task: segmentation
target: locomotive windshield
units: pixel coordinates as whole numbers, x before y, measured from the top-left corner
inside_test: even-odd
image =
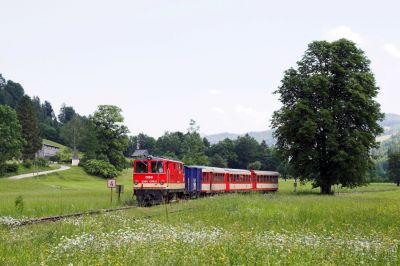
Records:
[[[147,173],[148,171],[148,166],[147,162],[141,161],[137,161],[136,163],[135,172],[138,173]]]
[[[153,161],[155,162],[151,162],[151,172],[154,173],[163,173],[164,171],[164,165],[162,161]]]

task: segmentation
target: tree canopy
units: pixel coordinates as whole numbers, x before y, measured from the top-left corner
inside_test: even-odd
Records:
[[[31,100],[29,96],[23,96],[19,102],[17,109],[18,118],[20,123],[22,127],[22,135],[25,141],[23,148],[22,155],[23,159],[34,159],[36,152],[38,152],[42,146],[42,140],[39,134],[39,130],[36,116],[34,107]]]
[[[21,132],[21,126],[18,120],[16,112],[11,108],[4,105],[0,105],[0,171],[1,169],[1,165],[5,163],[8,160],[15,158],[19,158],[24,142]]]
[[[281,84],[276,93],[280,95],[280,100],[283,104],[282,108],[274,113],[272,123],[277,141],[277,147],[285,160],[287,160],[294,175],[302,180],[312,180],[314,187],[321,187],[321,193],[330,194],[332,185],[337,184],[344,186],[352,187],[364,184],[366,173],[371,162],[369,154],[370,149],[376,146],[375,137],[383,131],[377,122],[383,118],[379,104],[375,101],[378,91],[373,74],[370,69],[370,62],[361,50],[351,41],[343,39],[331,43],[324,41],[315,41],[310,44],[302,59],[297,64],[297,69],[291,68],[285,72]]]
[[[397,184],[397,186],[400,186],[400,150],[390,150],[388,156],[388,174],[391,180]]]
[[[121,113],[122,111],[119,107],[111,105],[100,105],[97,110],[90,118],[95,126],[96,135],[99,142],[99,147],[100,155],[104,156],[111,164],[115,166],[117,170],[121,170],[126,166],[126,161],[123,153],[128,147],[128,139],[127,134],[129,131],[127,127],[122,124],[124,119]]]
[[[19,101],[25,93],[23,87],[18,83],[14,82],[10,80],[6,81],[2,76],[0,73],[0,104],[7,105],[15,109]]]

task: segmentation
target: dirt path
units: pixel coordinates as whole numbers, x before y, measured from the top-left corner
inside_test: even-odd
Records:
[[[61,165],[59,169],[46,171],[39,172],[35,173],[31,173],[14,176],[9,177],[8,179],[17,180],[31,177],[45,175],[52,173],[67,170],[71,168],[68,166]]]

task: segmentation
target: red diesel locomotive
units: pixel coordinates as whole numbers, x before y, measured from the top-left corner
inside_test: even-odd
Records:
[[[134,170],[133,180],[134,184],[134,193],[140,206],[148,206],[164,202],[168,202],[174,198],[191,197],[191,198],[206,194],[259,191],[262,192],[278,191],[278,179],[279,173],[270,171],[259,171],[221,168],[202,166],[186,166],[181,162],[167,159],[148,156],[147,158],[134,160],[133,166]]]

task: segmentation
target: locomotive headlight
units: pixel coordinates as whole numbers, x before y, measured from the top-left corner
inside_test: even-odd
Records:
[[[160,181],[160,184],[163,185],[164,185],[164,181]]]
[[[138,182],[136,181],[134,181],[134,185],[138,185]]]

